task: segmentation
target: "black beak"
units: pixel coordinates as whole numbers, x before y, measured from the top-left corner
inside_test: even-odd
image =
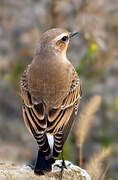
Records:
[[[76,35],[80,33],[78,32],[70,32],[70,38],[75,36]]]

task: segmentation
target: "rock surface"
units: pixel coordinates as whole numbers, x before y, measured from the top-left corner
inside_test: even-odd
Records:
[[[23,165],[16,165],[15,163],[5,162],[0,162],[0,180],[34,180],[61,180],[59,179],[66,180],[91,180],[91,179],[87,172],[79,167],[72,164],[71,162],[67,161],[66,162],[67,169],[64,169],[63,177],[62,175],[61,177],[60,168],[57,166],[61,166],[61,161],[59,160],[58,159],[54,165],[53,164],[53,168],[52,172],[51,172],[44,176],[38,176],[34,175],[33,169],[32,171],[30,167]]]

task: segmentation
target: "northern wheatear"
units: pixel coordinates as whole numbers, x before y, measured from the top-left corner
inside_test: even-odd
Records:
[[[74,68],[67,58],[66,56],[66,52],[70,38],[79,33],[77,32],[69,32],[64,29],[57,28],[46,31],[42,36],[39,44],[37,48],[32,62],[26,69],[23,74],[21,78],[20,85],[20,89],[21,97],[23,101],[23,115],[25,123],[27,127],[36,140],[38,144],[39,148],[38,155],[34,171],[37,174],[41,175],[47,172],[51,171],[52,165],[62,151],[63,146],[67,138],[74,120],[74,117],[78,110],[78,107],[81,95],[81,89],[80,80]]]

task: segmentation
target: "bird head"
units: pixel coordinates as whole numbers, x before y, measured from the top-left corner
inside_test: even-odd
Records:
[[[40,50],[46,52],[55,53],[56,55],[61,54],[65,55],[66,53],[67,48],[68,46],[69,40],[77,34],[79,33],[77,32],[68,32],[67,30],[58,28],[54,28],[49,30],[44,33],[43,34],[40,40],[39,48],[39,52]]]

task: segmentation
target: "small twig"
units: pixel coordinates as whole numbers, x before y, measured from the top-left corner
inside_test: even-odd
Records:
[[[80,145],[79,156],[80,161],[79,164],[82,169],[83,163],[83,144]]]
[[[107,172],[108,172],[108,170],[110,166],[109,164],[108,164],[103,174],[100,179],[100,180],[104,180]]]

